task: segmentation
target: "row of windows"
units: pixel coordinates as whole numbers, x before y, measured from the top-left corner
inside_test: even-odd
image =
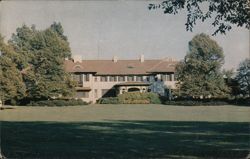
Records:
[[[108,82],[125,81],[131,82],[135,81],[139,82],[144,81],[143,76],[100,76],[100,81],[102,82],[106,82],[110,81]],[[159,79],[156,77],[151,76],[151,80],[150,81],[150,77],[147,76],[145,79],[145,81],[149,81],[148,82],[153,80],[156,81],[160,80],[163,81],[174,81],[176,80],[174,74],[168,74],[166,75],[161,75],[161,78]],[[97,76],[96,78],[95,76],[95,82],[99,81],[98,80]]]
[[[118,82],[126,81],[131,82],[135,81],[139,82],[143,81],[143,76],[99,76],[101,82],[115,82],[120,81]],[[149,76],[147,76],[145,80],[148,81],[152,81],[152,80],[157,81],[159,80],[164,81],[174,81],[176,80],[174,74],[164,74],[166,75],[161,75],[160,79],[159,79],[156,77],[151,76],[151,80]],[[74,74],[73,77],[74,81],[76,81],[80,84],[84,82],[82,81],[90,81],[90,77],[89,74],[83,74],[85,75],[79,74]],[[94,76],[94,81],[96,82],[98,81],[98,77],[96,76]]]
[[[161,80],[164,81],[175,81],[176,79],[175,80],[176,76],[175,78],[174,74],[169,74],[165,75],[161,75]]]
[[[73,74],[72,77],[73,75],[73,80],[79,82],[77,83],[82,83],[84,81],[90,81],[90,75],[88,74],[83,74],[85,75],[79,74]]]
[[[143,77],[141,76],[100,76],[100,81],[103,82],[109,82],[107,81],[111,82],[115,82],[120,81],[118,82],[125,81],[126,81],[126,77],[127,77],[127,81],[129,82],[136,81],[140,82],[138,81],[143,81]],[[99,78],[95,77],[95,81],[98,81],[98,79]]]
[[[110,97],[115,96],[116,92],[115,93],[115,89],[102,89],[101,92],[101,96],[104,97]],[[77,91],[76,96],[78,98],[89,98],[89,93],[91,92],[81,91]],[[98,98],[98,91],[96,88],[94,91],[94,97],[97,98]]]

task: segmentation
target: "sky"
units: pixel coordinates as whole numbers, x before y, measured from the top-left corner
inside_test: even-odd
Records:
[[[183,59],[188,51],[188,42],[197,34],[203,32],[211,36],[215,29],[211,26],[212,20],[197,24],[192,32],[188,32],[185,28],[186,17],[185,10],[176,15],[165,15],[161,10],[151,11],[147,8],[149,3],[161,1],[156,1],[142,0],[138,1],[128,0],[96,0],[92,1],[88,0],[78,1],[77,0],[71,1],[41,0],[37,1],[25,0],[11,0],[0,2],[0,33],[4,36],[6,41],[11,37],[12,33],[15,33],[16,28],[25,24],[29,26],[35,24],[37,29],[44,29],[48,27],[54,22],[60,22],[64,28],[64,32],[70,43],[71,51],[73,55],[80,55],[85,59],[111,59],[115,55],[120,59],[137,59],[143,53],[146,59],[161,59],[167,57],[175,58],[179,60]],[[239,63],[245,58],[249,57],[250,48],[249,35],[249,30],[243,28],[233,27],[233,29],[225,35],[219,34],[210,38],[217,41],[219,45],[223,48],[225,56],[225,63],[223,67],[227,69],[237,68]]]

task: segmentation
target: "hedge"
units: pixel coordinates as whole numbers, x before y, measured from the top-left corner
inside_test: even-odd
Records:
[[[80,99],[71,99],[67,100],[63,99],[56,99],[54,100],[48,100],[36,101],[32,101],[28,104],[26,105],[31,106],[73,106],[81,105],[85,105],[89,104]]]
[[[102,98],[98,100],[98,103],[103,104],[160,104],[161,102],[159,95],[155,94],[156,93],[152,93],[146,92],[147,93],[133,92],[128,92],[123,94],[122,94],[117,97],[114,97]]]
[[[97,103],[102,104],[120,104],[119,101],[118,97],[105,97],[107,98],[102,98],[97,101]]]
[[[163,104],[167,105],[171,105],[186,106],[213,106],[224,105],[228,105],[228,102],[222,101],[201,101],[189,100],[185,100],[183,101],[167,101]]]
[[[172,105],[189,106],[210,106],[227,105],[231,105],[246,106],[250,106],[250,98],[241,98],[237,99],[209,99],[197,100],[191,99],[187,100],[181,99],[176,99],[171,101],[165,100],[163,103],[163,104],[168,105]]]
[[[246,98],[237,98],[229,101],[229,104],[243,106],[250,106],[250,97]]]

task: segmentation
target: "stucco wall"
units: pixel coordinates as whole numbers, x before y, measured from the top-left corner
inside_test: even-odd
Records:
[[[103,82],[105,81],[101,81],[100,76],[94,76],[93,74],[89,74],[89,81],[83,81],[82,85],[84,86],[82,87],[90,87],[91,89],[89,92],[89,97],[87,98],[82,98],[84,101],[89,102],[95,103],[96,101],[97,100],[102,97],[102,90],[105,89],[109,89],[113,88],[116,84],[121,83],[127,82],[127,78],[125,78],[125,81],[108,81],[110,80]],[[153,84],[151,85],[156,85],[160,83],[160,84],[164,86],[163,91],[165,88],[166,87],[171,89],[175,89],[176,87],[175,88],[176,81],[165,81],[161,82],[160,79],[160,74],[159,74],[155,76],[152,75],[148,76],[143,76],[143,81],[146,82],[147,82],[146,78],[149,77],[150,77],[150,81],[149,82]],[[155,81],[155,77],[159,78],[158,79],[158,81]],[[97,97],[95,94],[95,90],[97,90]],[[95,77],[97,77],[97,81],[95,81]],[[84,76],[84,74],[81,75]],[[135,79],[136,75],[134,78]]]

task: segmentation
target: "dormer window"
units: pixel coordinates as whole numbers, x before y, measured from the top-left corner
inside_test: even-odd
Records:
[[[75,71],[79,71],[83,68],[82,67],[81,65],[78,65],[74,66],[74,68]]]

